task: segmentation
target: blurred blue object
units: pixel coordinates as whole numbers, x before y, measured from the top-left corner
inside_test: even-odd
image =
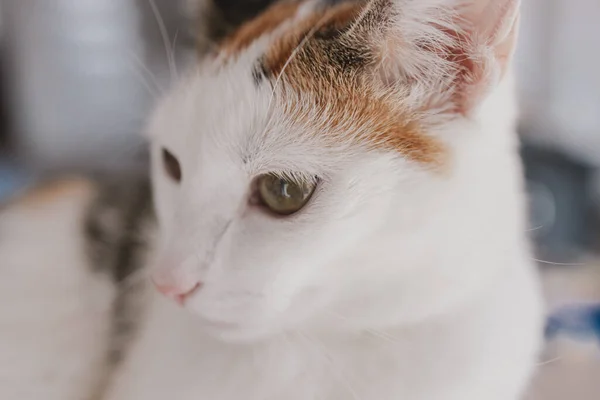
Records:
[[[0,161],[0,203],[4,201],[13,194],[27,185],[29,181],[27,174],[11,164]]]
[[[592,304],[590,305],[570,306],[561,309],[552,314],[549,318],[546,327],[546,337],[550,340],[560,335],[564,335],[579,339],[584,339],[594,337],[600,341],[600,304]]]

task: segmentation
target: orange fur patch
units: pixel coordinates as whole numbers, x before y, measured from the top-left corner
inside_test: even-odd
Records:
[[[296,15],[300,4],[299,2],[293,2],[289,3],[277,3],[270,7],[256,18],[244,24],[235,32],[223,42],[222,47],[223,54],[232,55],[237,54],[245,49],[256,40],[260,37],[264,35],[272,32],[279,27],[282,23]]]
[[[284,93],[280,100],[284,107],[286,116],[291,119],[290,123],[301,125],[303,131],[324,136],[326,141],[336,144],[350,141],[365,145],[369,148],[395,151],[416,162],[433,166],[441,166],[445,160],[445,153],[443,145],[435,139],[427,135],[421,127],[417,117],[394,105],[391,99],[381,97],[370,88],[357,80],[337,81],[338,84],[332,87],[325,87],[331,83],[315,80],[308,84],[308,77],[302,77],[297,81],[286,78],[287,84],[294,85],[293,91],[300,89],[301,93]]]
[[[62,200],[69,197],[76,197],[90,195],[93,191],[93,184],[85,179],[75,178],[51,182],[48,182],[42,185],[35,187],[16,199],[10,207],[31,209],[32,208],[40,208]]]
[[[363,7],[356,4],[344,4],[337,7],[321,12],[314,13],[299,23],[274,42],[265,56],[264,61],[264,65],[271,75],[279,75],[294,52],[301,45],[304,40],[310,40],[307,36],[318,36],[342,29],[356,19],[362,11]]]
[[[445,153],[442,144],[426,134],[421,128],[415,115],[401,108],[402,98],[394,98],[394,93],[382,88],[380,76],[375,72],[377,64],[381,62],[381,56],[370,42],[370,30],[382,28],[386,21],[380,14],[366,14],[367,8],[375,3],[363,2],[345,3],[329,8],[319,9],[292,26],[273,42],[261,61],[263,69],[269,78],[281,81],[277,89],[279,100],[290,123],[302,124],[302,131],[323,135],[329,140],[336,142],[352,140],[371,147],[396,151],[417,162],[432,165],[439,165],[443,163]],[[231,56],[245,50],[250,44],[263,35],[273,32],[285,22],[295,16],[302,1],[276,4],[257,17],[243,26],[222,43],[222,53]]]
[[[444,149],[441,143],[429,136],[421,129],[417,116],[401,107],[402,99],[393,97],[396,93],[384,89],[377,81],[381,79],[376,73],[374,67],[379,61],[369,46],[368,40],[360,35],[346,35],[349,29],[354,29],[354,23],[363,16],[364,5],[344,4],[312,15],[275,41],[263,60],[264,68],[276,79],[282,78],[279,91],[280,101],[292,123],[302,123],[302,130],[325,136],[335,142],[356,141],[371,147],[396,151],[417,162],[432,165],[441,165],[444,159]]]

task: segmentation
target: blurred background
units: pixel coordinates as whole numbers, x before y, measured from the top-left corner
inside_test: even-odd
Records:
[[[183,11],[185,0],[0,0],[0,200],[43,176],[74,171],[109,172],[144,171],[146,155],[140,131],[155,101],[168,87],[174,73],[184,68],[191,38]],[[531,208],[531,230],[544,283],[549,309],[548,344],[531,396],[531,400],[600,399],[600,205],[600,23],[600,0],[523,0],[523,26],[517,62],[521,108],[520,130]]]

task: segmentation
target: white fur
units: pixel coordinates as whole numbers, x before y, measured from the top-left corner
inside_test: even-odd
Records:
[[[537,282],[526,236],[524,196],[517,152],[512,75],[493,91],[486,80],[490,94],[473,116],[439,119],[429,133],[444,142],[450,154],[448,168],[440,174],[392,152],[323,145],[322,135],[307,135],[279,122],[268,84],[257,89],[249,72],[268,42],[264,37],[236,60],[217,70],[208,65],[196,69],[163,101],[150,126],[156,203],[161,229],[155,274],[177,286],[191,288],[200,280],[204,286],[187,300],[184,310],[154,293],[148,300],[148,313],[139,336],[108,394],[107,400],[240,400],[518,400],[537,361],[542,321]],[[295,173],[322,178],[314,198],[302,212],[286,219],[275,218],[247,203],[253,177],[268,172]],[[180,161],[184,178],[180,185],[170,180],[161,164],[161,149],[166,146]],[[44,357],[57,357],[54,349],[39,352]],[[66,262],[70,267],[82,261],[75,259]]]
[[[93,193],[91,186],[83,185],[75,190],[70,190],[61,197],[34,204],[11,206],[0,215],[0,400],[83,400],[103,382],[103,367],[107,350],[111,316],[111,306],[114,293],[109,277],[93,273],[88,265],[81,233],[83,215]]]

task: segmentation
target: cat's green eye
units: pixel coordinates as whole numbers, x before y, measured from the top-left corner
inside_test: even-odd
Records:
[[[301,210],[308,202],[312,196],[316,188],[316,183],[308,182],[298,182],[291,180],[281,178],[272,174],[267,174],[259,177],[257,183],[257,190],[261,203],[271,211],[276,214],[287,216],[295,213]]]

